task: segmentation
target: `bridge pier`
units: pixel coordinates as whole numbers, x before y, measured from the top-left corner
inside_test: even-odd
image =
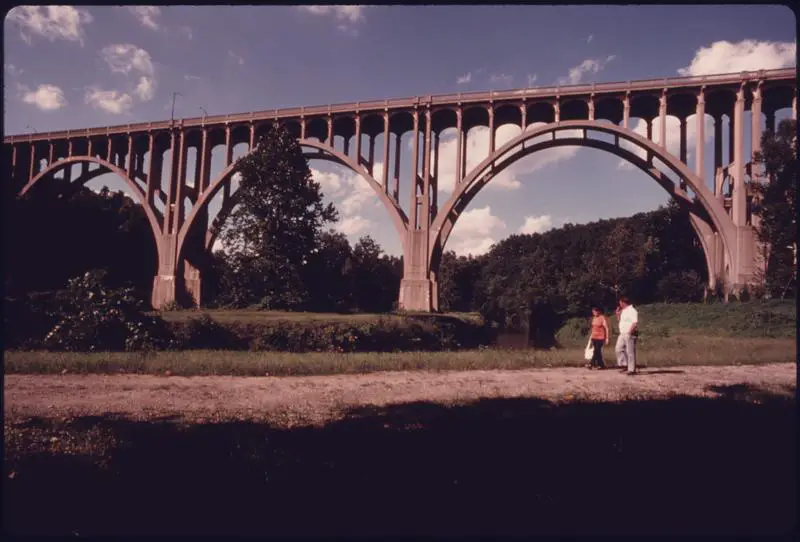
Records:
[[[400,309],[408,311],[423,312],[431,312],[438,303],[438,299],[434,303],[434,297],[439,293],[435,280],[431,279],[428,251],[428,230],[409,230],[404,247],[404,275],[401,281],[398,304]]]

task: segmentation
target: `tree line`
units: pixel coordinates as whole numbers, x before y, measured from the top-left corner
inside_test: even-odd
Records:
[[[387,312],[395,309],[402,273],[402,258],[386,255],[380,245],[367,235],[352,246],[344,235],[331,229],[339,214],[331,203],[327,205],[296,140],[283,130],[273,130],[262,139],[254,152],[240,159],[239,203],[218,234],[224,249],[213,254],[211,267],[204,274],[204,298],[208,306],[330,312]],[[439,308],[444,311],[478,311],[489,320],[513,327],[535,318],[543,323],[586,312],[592,304],[610,308],[622,292],[641,304],[656,301],[698,301],[720,294],[704,290],[708,278],[704,257],[685,210],[673,203],[654,211],[633,216],[559,228],[540,234],[511,236],[497,243],[487,254],[476,257],[444,253],[439,270]],[[6,197],[6,297],[65,288],[67,281],[89,269],[104,268],[110,285],[129,285],[142,300],[148,300],[157,266],[155,244],[143,209],[127,196],[104,189],[99,194],[83,187],[67,190],[56,185],[39,187],[26,198]],[[796,122],[783,121],[775,134],[765,134],[759,159],[769,183],[753,183],[755,210],[761,218],[760,238],[770,247],[763,291],[755,294],[790,297],[796,294]]]

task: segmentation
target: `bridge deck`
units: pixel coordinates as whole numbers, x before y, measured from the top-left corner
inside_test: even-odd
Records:
[[[791,68],[701,76],[677,77],[619,82],[543,87],[498,91],[480,91],[349,103],[265,110],[254,112],[187,118],[171,121],[159,121],[60,131],[4,136],[4,144],[40,141],[47,141],[80,137],[120,134],[168,129],[172,127],[195,127],[234,123],[320,116],[332,114],[370,112],[403,109],[421,105],[444,106],[449,105],[534,99],[545,99],[592,94],[613,94],[711,86],[733,85],[750,80],[776,81],[797,79],[797,69]]]

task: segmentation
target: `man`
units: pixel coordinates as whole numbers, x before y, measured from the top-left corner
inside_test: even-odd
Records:
[[[619,330],[619,336],[616,343],[615,350],[617,361],[617,365],[621,370],[625,370],[629,376],[636,374],[636,342],[638,334],[638,313],[635,308],[631,305],[627,297],[624,296],[619,299],[619,308],[617,313]]]

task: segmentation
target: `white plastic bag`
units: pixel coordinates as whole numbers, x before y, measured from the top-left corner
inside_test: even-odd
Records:
[[[586,361],[591,361],[592,358],[594,353],[594,349],[591,343],[591,339],[590,338],[585,349],[584,353],[584,357]]]

